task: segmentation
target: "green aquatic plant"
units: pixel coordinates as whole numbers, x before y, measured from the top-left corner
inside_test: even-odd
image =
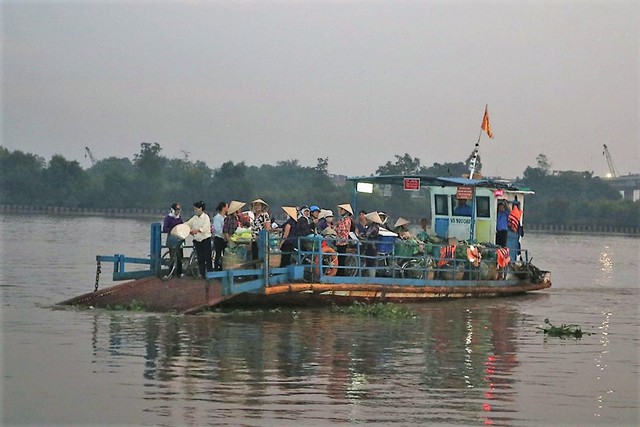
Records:
[[[335,314],[344,314],[356,316],[370,316],[390,319],[399,318],[416,318],[417,316],[413,311],[405,307],[390,303],[375,303],[371,304],[356,302],[349,306],[338,306],[334,304],[331,307],[331,312]]]
[[[147,306],[145,303],[132,299],[129,304],[123,304],[107,305],[107,310],[124,311],[132,311],[141,312],[147,310]]]
[[[556,326],[550,323],[549,319],[547,317],[544,321],[545,325],[546,324],[550,326],[544,328],[538,327],[538,329],[542,330],[544,334],[549,336],[562,338],[571,337],[578,339],[585,335],[592,335],[588,332],[583,332],[581,328],[577,325],[571,324],[563,324],[560,326]]]

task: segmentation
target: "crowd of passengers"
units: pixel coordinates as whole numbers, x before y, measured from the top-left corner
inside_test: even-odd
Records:
[[[221,202],[216,207],[216,214],[210,219],[203,201],[193,203],[193,216],[184,223],[182,216],[181,205],[177,203],[172,204],[170,211],[164,219],[162,231],[168,234],[166,244],[181,260],[182,256],[181,244],[186,235],[178,239],[172,233],[176,226],[186,224],[185,233],[191,234],[198,259],[200,275],[204,276],[207,271],[220,271],[223,267],[222,259],[226,248],[234,240],[234,235],[240,228],[248,230],[251,247],[251,259],[258,260],[258,235],[263,230],[280,231],[281,267],[289,265],[299,238],[321,235],[331,242],[338,254],[338,276],[344,272],[345,255],[350,239],[355,238],[365,241],[364,252],[367,267],[375,267],[378,250],[377,242],[382,229],[394,231],[401,240],[417,242],[420,246],[427,242],[442,243],[439,239],[431,233],[429,221],[424,217],[420,222],[421,230],[415,237],[408,229],[410,222],[400,216],[392,228],[387,224],[388,216],[383,211],[359,212],[356,218],[350,203],[337,205],[337,217],[330,209],[322,209],[316,205],[295,207],[285,206],[281,208],[287,216],[286,221],[280,225],[270,216],[268,203],[261,199],[251,201],[250,210],[244,212],[240,211],[247,203],[237,201]],[[511,209],[505,200],[498,203],[496,238],[496,245],[503,248],[507,245],[507,234],[509,229],[522,236],[521,215],[516,201]],[[470,215],[464,201],[460,201],[454,213],[458,215]],[[182,276],[181,263],[177,263],[177,275]]]
[[[172,231],[177,225],[184,224],[188,225],[198,259],[200,276],[204,276],[207,271],[221,271],[223,267],[222,261],[225,249],[232,241],[237,229],[251,229],[251,259],[258,259],[257,238],[261,230],[280,231],[281,268],[291,264],[291,257],[298,244],[298,238],[319,235],[325,236],[334,246],[338,255],[338,275],[342,274],[346,253],[350,238],[355,237],[366,242],[364,248],[367,266],[374,267],[378,253],[376,242],[382,229],[392,229],[387,224],[388,217],[384,212],[378,211],[366,212],[361,210],[356,218],[350,203],[337,205],[337,216],[329,209],[322,209],[316,205],[295,207],[281,207],[288,218],[280,225],[269,215],[269,206],[262,198],[251,201],[250,211],[240,211],[247,204],[239,201],[219,202],[212,220],[207,213],[205,202],[199,201],[193,204],[193,217],[183,222],[181,205],[177,203],[172,204],[169,213],[164,219],[162,232],[167,234],[166,245],[182,259],[181,240],[172,235]],[[426,241],[430,240],[429,223],[424,217],[421,221],[421,231],[414,237],[408,229],[409,221],[399,218],[393,227],[399,238]],[[177,263],[177,276],[182,277],[181,263]]]

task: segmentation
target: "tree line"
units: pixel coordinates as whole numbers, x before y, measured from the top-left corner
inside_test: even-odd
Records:
[[[160,144],[144,142],[132,159],[113,157],[100,160],[84,170],[78,162],[56,154],[48,161],[37,155],[16,150],[12,151],[0,146],[0,203],[6,205],[49,206],[98,209],[127,208],[166,209],[173,202],[182,203],[185,207],[198,200],[204,200],[210,212],[219,201],[264,199],[273,208],[314,204],[335,210],[336,204],[350,202],[352,195],[352,185],[327,173],[329,158],[319,158],[315,167],[301,166],[297,160],[282,160],[273,165],[249,166],[242,162],[227,161],[215,169],[200,161],[164,157]],[[535,167],[527,167],[518,183],[534,190],[537,194],[527,197],[527,222],[540,224],[638,226],[640,203],[623,200],[620,194],[604,181],[586,172],[550,173],[550,165],[545,155],[541,154]],[[383,210],[393,216],[401,215],[412,218],[427,216],[430,208],[428,197],[416,198],[399,189],[391,189],[391,196],[378,191],[365,199],[359,207],[365,210]],[[420,159],[404,154],[378,167],[374,174],[420,174],[434,176],[461,176],[467,174],[471,155],[464,162],[422,165]],[[476,170],[481,170],[481,158],[477,159]]]

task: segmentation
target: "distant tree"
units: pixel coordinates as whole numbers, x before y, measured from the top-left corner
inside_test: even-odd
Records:
[[[430,167],[426,168],[425,174],[432,176],[459,177],[469,173],[467,166],[461,162],[455,163],[445,163],[443,164],[435,163]]]
[[[299,160],[295,159],[291,159],[293,160],[286,160],[278,161],[275,166],[283,167],[296,168],[300,167],[299,162]]]
[[[551,163],[550,162],[545,154],[539,154],[536,158],[538,169],[542,171],[545,175],[549,175],[551,167]]]
[[[146,175],[149,176],[157,175],[165,165],[168,160],[160,155],[162,148],[157,142],[152,143],[142,142],[140,152],[134,155],[134,164],[136,168]]]
[[[82,205],[85,198],[85,192],[88,186],[89,180],[86,171],[81,168],[80,164],[76,161],[69,161],[60,155],[54,155],[50,161],[48,167],[44,172],[44,183],[45,190],[43,196],[46,204],[52,206],[76,207]]]
[[[317,165],[315,169],[320,172],[324,174],[328,174],[328,164],[329,158],[327,157],[325,158],[318,158],[317,161]]]
[[[378,167],[375,174],[382,175],[411,175],[423,173],[424,169],[421,165],[420,159],[416,157],[411,157],[407,152],[403,156],[395,155],[396,160],[395,164],[389,161],[384,165]]]
[[[42,187],[42,175],[46,162],[42,157],[32,154],[23,152],[18,150],[11,152],[5,148],[0,146],[0,203],[7,204],[39,204],[45,194]]]

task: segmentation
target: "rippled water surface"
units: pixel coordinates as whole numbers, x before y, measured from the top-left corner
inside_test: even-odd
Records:
[[[414,319],[383,320],[332,314],[327,308],[220,312],[189,316],[59,308],[55,303],[94,289],[96,254],[124,253],[129,256],[148,256],[150,223],[146,220],[5,215],[0,218],[2,313],[2,425],[230,425],[279,426],[361,424],[384,425],[639,425],[639,273],[640,239],[617,236],[600,236],[528,234],[524,242],[538,267],[552,271],[552,289],[510,298],[443,301],[409,306],[418,316]],[[553,324],[577,324],[588,334],[579,340],[545,337],[538,329],[547,317]],[[103,266],[100,287],[110,286],[110,266]]]

